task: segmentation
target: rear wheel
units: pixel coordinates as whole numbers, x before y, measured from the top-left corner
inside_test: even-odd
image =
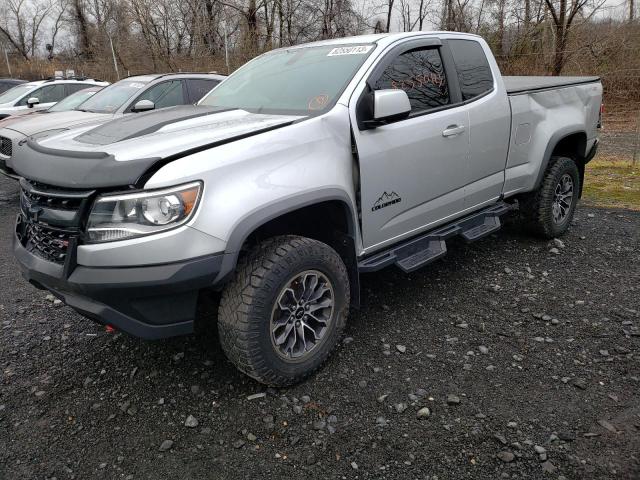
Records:
[[[276,386],[285,386],[301,381],[320,367],[337,343],[347,318],[349,301],[349,281],[346,268],[339,255],[328,245],[312,239],[295,236],[282,236],[263,242],[239,262],[237,273],[222,294],[218,320],[221,343],[226,355],[241,371],[263,383]]]
[[[567,230],[574,215],[580,189],[580,175],[575,161],[567,157],[552,157],[539,189],[525,197],[521,203],[521,211],[530,229],[536,234],[549,239],[563,235]]]

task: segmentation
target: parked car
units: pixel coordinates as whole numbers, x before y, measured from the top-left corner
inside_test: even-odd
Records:
[[[226,77],[221,75],[180,73],[182,74],[155,74],[130,77],[110,85],[75,109],[69,111],[30,118],[4,126],[0,120],[0,172],[13,178],[17,178],[12,169],[11,162],[12,150],[17,143],[29,136],[42,136],[58,133],[72,127],[86,124],[97,125],[127,114],[152,110],[177,105],[194,104]]]
[[[597,77],[502,77],[487,43],[474,34],[413,32],[335,39],[268,52],[236,71],[196,106],[176,107],[115,120],[95,128],[80,128],[39,140],[31,139],[18,145],[13,168],[21,175],[22,205],[14,240],[14,252],[25,277],[37,287],[46,289],[89,318],[148,340],[193,332],[199,293],[219,291],[218,327],[223,350],[239,369],[262,383],[279,386],[298,382],[320,367],[338,342],[350,309],[359,306],[360,274],[394,265],[409,273],[446,254],[446,242],[455,235],[471,242],[498,230],[501,216],[519,207],[525,226],[545,239],[560,236],[569,228],[583,185],[585,164],[595,155],[603,86]]]
[[[45,110],[37,110],[18,116],[10,116],[0,120],[0,130],[12,124],[30,119],[39,118],[42,114],[46,114],[76,110],[79,105],[87,100],[104,87],[88,87],[69,96]]]
[[[49,108],[59,101],[78,91],[91,86],[105,86],[109,83],[81,77],[79,78],[65,79],[53,78],[46,80],[30,82],[21,84],[10,89],[0,95],[0,119],[13,115],[19,115],[27,113],[34,110],[41,110]]]
[[[9,78],[0,78],[0,94],[16,86],[22,84],[27,82],[24,80]]]

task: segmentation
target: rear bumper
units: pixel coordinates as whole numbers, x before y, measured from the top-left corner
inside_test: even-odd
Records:
[[[43,259],[28,251],[14,234],[13,250],[24,277],[36,287],[48,290],[83,315],[102,324],[109,325],[132,335],[146,339],[157,339],[193,333],[199,290],[211,286],[221,268],[223,253],[168,264],[134,267],[91,268],[77,265],[70,272],[64,266]]]

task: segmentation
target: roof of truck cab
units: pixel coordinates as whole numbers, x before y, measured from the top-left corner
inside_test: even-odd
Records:
[[[284,47],[279,50],[281,50],[310,47],[312,46],[356,44],[369,44],[374,43],[387,45],[401,39],[422,36],[431,36],[452,35],[464,37],[470,37],[481,38],[480,36],[468,33],[445,31],[416,31],[414,32],[384,33],[363,35],[330,39],[317,41],[289,47]]]

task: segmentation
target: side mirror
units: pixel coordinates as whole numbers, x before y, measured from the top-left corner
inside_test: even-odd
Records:
[[[132,111],[137,112],[141,112],[153,110],[155,109],[155,103],[149,100],[139,100],[134,106],[132,110]]]
[[[382,125],[408,117],[411,111],[410,101],[406,92],[398,89],[392,89],[374,90],[370,87],[369,93],[364,97],[364,101],[360,101],[357,108],[360,110],[358,114],[359,119],[358,124],[361,130],[372,129]]]
[[[28,108],[32,108],[36,105],[40,103],[39,99],[36,97],[31,97],[27,100],[27,104]]]
[[[405,118],[409,115],[411,108],[410,102],[406,92],[398,89],[386,89],[374,91],[374,119],[375,121],[384,123]]]

